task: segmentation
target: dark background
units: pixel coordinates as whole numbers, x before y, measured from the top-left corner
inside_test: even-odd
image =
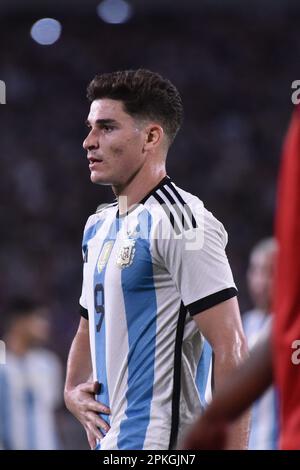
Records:
[[[95,74],[119,69],[145,67],[159,72],[172,80],[182,95],[185,111],[185,122],[168,156],[168,173],[177,185],[198,195],[209,209],[223,222],[229,234],[228,254],[239,290],[241,311],[250,307],[245,278],[249,249],[261,238],[272,234],[275,205],[276,182],[282,142],[292,109],[291,96],[291,82],[299,78],[300,38],[300,1],[252,0],[248,2],[224,0],[186,1],[132,1],[133,16],[126,24],[112,25],[104,23],[96,14],[97,1],[0,1],[0,79],[7,83],[7,104],[0,107],[0,202],[1,206],[0,309],[4,309],[9,299],[19,294],[35,295],[50,304],[53,317],[54,332],[52,346],[64,360],[79,319],[78,300],[81,288],[81,236],[86,219],[100,203],[113,199],[110,189],[93,186],[89,179],[89,171],[82,145],[86,132],[84,124],[89,106],[85,97],[86,87]],[[48,16],[59,20],[63,28],[59,41],[51,46],[42,46],[34,42],[28,33],[35,20]]]

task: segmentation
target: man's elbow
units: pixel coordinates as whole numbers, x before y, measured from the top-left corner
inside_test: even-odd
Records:
[[[230,342],[226,342],[225,344],[220,343],[213,348],[216,361],[221,364],[227,369],[236,368],[247,359],[249,354],[246,337],[242,331],[235,334],[234,338]]]

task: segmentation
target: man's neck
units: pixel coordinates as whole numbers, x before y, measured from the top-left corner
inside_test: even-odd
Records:
[[[145,171],[142,170],[137,173],[124,188],[120,189],[121,188],[112,187],[118,199],[119,207],[119,214],[121,215],[127,212],[129,208],[135,204],[138,204],[154,187],[158,185],[161,180],[166,176],[166,170],[164,165],[160,167],[152,168]]]
[[[8,334],[5,339],[6,346],[8,351],[9,351],[15,355],[21,357],[25,355],[28,351],[29,350],[29,346],[28,341],[24,338],[20,336],[16,336],[12,333],[8,333]]]

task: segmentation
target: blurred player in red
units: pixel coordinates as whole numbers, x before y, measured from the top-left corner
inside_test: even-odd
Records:
[[[300,176],[300,107],[295,110],[285,143],[278,192],[278,203],[276,221],[276,233],[279,246],[279,253],[277,265],[277,273],[274,294],[274,327],[271,338],[258,345],[248,359],[238,370],[222,389],[216,393],[212,402],[204,414],[192,428],[183,443],[182,448],[193,449],[216,449],[224,447],[227,437],[227,432],[232,422],[258,398],[274,380],[279,390],[280,424],[280,448],[284,450],[300,449],[300,403],[299,399],[300,387],[300,220],[300,190],[299,186]]]

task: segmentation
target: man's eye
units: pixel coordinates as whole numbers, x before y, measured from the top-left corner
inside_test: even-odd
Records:
[[[103,130],[106,132],[111,132],[113,129],[113,127],[111,126],[103,126]]]

